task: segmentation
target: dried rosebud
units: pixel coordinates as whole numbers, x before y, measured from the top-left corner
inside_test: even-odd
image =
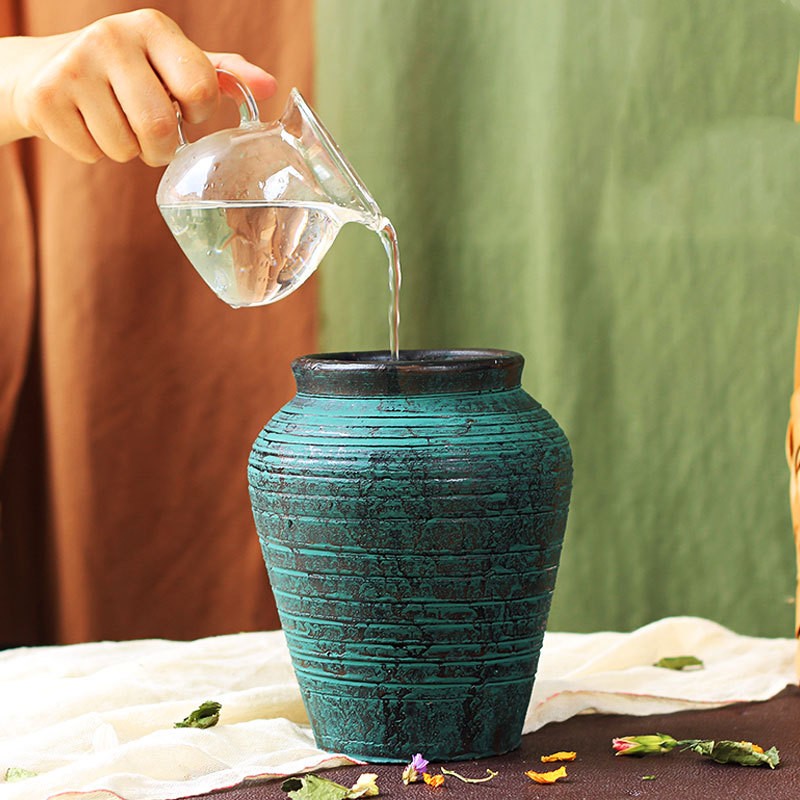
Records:
[[[633,755],[642,756],[652,754],[663,754],[671,751],[679,743],[672,737],[665,734],[657,734],[653,735],[644,735],[615,738],[611,742],[616,755]]]

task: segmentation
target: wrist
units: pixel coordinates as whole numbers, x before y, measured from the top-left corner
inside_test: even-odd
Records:
[[[30,120],[25,118],[25,109],[24,96],[26,89],[34,85],[37,77],[43,68],[52,63],[53,59],[74,34],[69,33],[43,37],[29,37],[21,36],[0,38],[0,63],[5,67],[0,74],[0,144],[42,134]]]
[[[5,67],[0,75],[0,145],[33,135],[24,125],[18,115],[15,100],[20,72],[24,53],[28,49],[30,37],[9,37],[0,39],[0,61]]]

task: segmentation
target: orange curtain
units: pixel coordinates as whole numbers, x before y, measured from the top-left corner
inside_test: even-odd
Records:
[[[233,311],[216,298],[186,262],[162,221],[153,200],[161,171],[137,163],[81,165],[43,141],[0,148],[0,175],[3,230],[0,239],[0,542],[0,646],[150,637],[185,638],[274,627],[278,624],[250,512],[246,476],[248,449],[262,425],[295,391],[288,363],[294,356],[316,350],[316,288],[313,280],[285,301],[271,307]],[[313,65],[311,0],[167,0],[150,4],[168,14],[205,50],[237,51],[277,75],[279,94],[261,108],[266,120],[277,116],[292,85],[310,97]],[[44,35],[78,28],[102,15],[130,10],[137,5],[109,0],[3,0],[3,34]]]

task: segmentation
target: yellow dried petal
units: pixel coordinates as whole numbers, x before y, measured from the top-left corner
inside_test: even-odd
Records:
[[[432,775],[428,773],[423,773],[423,779],[425,783],[433,788],[437,788],[443,785],[445,780],[444,775],[440,774],[436,775]]]
[[[375,773],[364,773],[358,779],[351,789],[348,798],[356,798],[378,796],[379,792],[376,782],[378,775]]]
[[[561,751],[545,756],[541,756],[541,763],[562,762],[568,762],[576,760],[577,753],[573,751]]]
[[[556,770],[541,773],[533,771],[526,771],[525,775],[535,782],[541,784],[551,784],[562,778],[566,778],[567,776],[566,768],[563,765]]]

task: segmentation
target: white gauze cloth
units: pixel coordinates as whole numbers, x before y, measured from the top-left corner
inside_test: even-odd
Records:
[[[0,800],[44,800],[58,795],[59,800],[170,800],[229,787],[253,778],[277,777],[355,762],[342,756],[319,751],[310,732],[282,632],[225,635],[191,642],[148,640],[20,649],[0,652]],[[585,712],[643,715],[769,699],[794,680],[795,640],[743,637],[705,619],[683,617],[660,620],[630,633],[546,634],[536,682],[523,732]],[[177,729],[172,726],[208,699],[222,703],[219,725],[208,729]],[[703,670],[675,671],[651,666],[663,656],[695,655],[706,664]],[[21,781],[1,782],[9,767],[38,773]]]

